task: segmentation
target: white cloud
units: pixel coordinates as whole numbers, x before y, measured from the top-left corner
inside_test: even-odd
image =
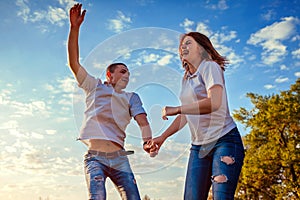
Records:
[[[191,26],[195,25],[194,24],[194,21],[192,21],[187,18],[186,17],[183,23],[180,23],[180,27],[183,27],[186,32],[191,32],[192,31]]]
[[[25,116],[34,116],[35,114],[40,115],[45,117],[49,116],[49,111],[47,107],[46,108],[46,103],[43,101],[38,100],[36,101],[32,101],[28,103],[26,103],[15,101],[10,101],[9,103],[9,107],[14,110],[14,114],[10,116],[18,117]]]
[[[159,57],[159,55],[152,53],[148,55],[144,55],[143,58],[143,59],[145,63],[156,62]]]
[[[208,37],[210,37],[212,34],[212,32],[209,28],[205,23],[200,22],[196,24],[198,25],[197,26],[195,31],[198,32],[199,32],[207,36]]]
[[[221,43],[228,41],[230,41],[236,38],[237,36],[237,35],[236,31],[229,31],[229,32],[228,34],[222,33],[218,34],[218,38],[219,38]]]
[[[44,136],[41,134],[34,132],[31,133],[31,138],[40,139],[44,139]]]
[[[23,19],[25,23],[28,21],[30,10],[29,6],[26,5],[27,1],[25,0],[17,0],[16,3],[16,5],[20,7],[20,9],[17,13],[17,16],[19,16]]]
[[[59,96],[60,97],[56,99],[56,102],[60,105],[66,106],[68,107],[63,107],[60,109],[65,110],[69,110],[72,105],[73,105],[73,101],[75,94],[75,90],[79,88],[76,87],[75,89],[75,79],[70,77],[68,77],[61,79],[57,80],[58,84],[57,87],[58,87],[56,91],[53,91],[53,94],[58,94]]]
[[[281,77],[279,77],[275,79],[276,84],[277,83],[281,83],[286,82],[290,79],[286,77],[287,78]]]
[[[251,61],[252,61],[256,59],[256,55],[252,54],[254,55],[251,55],[247,58]]]
[[[293,74],[297,77],[300,77],[300,72],[296,72]]]
[[[211,40],[214,46],[219,53],[224,56],[228,59],[230,64],[234,66],[239,66],[239,64],[243,62],[243,58],[237,54],[235,52],[233,48],[229,47],[224,44],[225,40],[223,39],[222,38],[223,34],[215,33],[211,36]],[[228,39],[226,40],[229,40],[229,36]],[[233,36],[232,39],[234,39]]]
[[[300,40],[300,35],[297,35],[293,36],[291,40],[293,42],[297,42],[295,41]]]
[[[287,18],[282,18],[282,22],[276,22],[271,25],[266,27],[251,35],[251,38],[247,41],[251,44],[255,45],[268,40],[285,40],[291,37],[291,35],[295,33],[296,29],[295,24],[299,23],[299,19],[292,17],[285,17]]]
[[[138,0],[136,1],[139,5],[144,6],[146,6],[150,4],[154,3],[154,0]]]
[[[169,64],[171,60],[173,57],[171,54],[169,54],[162,57],[162,58],[158,60],[158,65],[162,65],[161,66]]]
[[[45,130],[46,134],[50,135],[54,135],[58,132],[56,130],[50,129],[49,130]]]
[[[74,116],[71,116],[67,117],[57,117],[55,118],[55,122],[60,123],[70,122],[71,121],[69,120],[74,118]]]
[[[33,101],[31,104],[33,108],[33,110],[38,110],[43,112],[44,111],[48,108],[46,108],[46,103],[43,101]]]
[[[113,31],[117,33],[119,33],[123,31],[125,29],[129,27],[129,23],[130,24],[132,23],[131,18],[124,15],[121,11],[117,11],[117,15],[118,14],[116,19],[112,19],[108,20],[108,28]]]
[[[74,168],[73,163],[80,163],[80,158],[76,158],[72,157],[67,153],[61,154],[61,151],[56,151],[56,149],[46,145],[47,143],[34,143],[32,139],[39,139],[46,140],[45,136],[39,133],[34,132],[30,134],[30,137],[22,138],[18,138],[14,140],[13,144],[5,146],[2,152],[0,152],[0,156],[4,156],[2,155],[5,154],[5,160],[10,162],[3,162],[0,168],[0,174],[4,171],[14,173],[22,173],[23,176],[30,174],[30,175],[34,175],[38,174],[39,177],[46,176],[56,176],[60,174],[64,176],[72,176],[81,174],[81,165]],[[65,146],[64,150],[70,152],[69,148]],[[65,169],[63,171],[60,169]],[[68,172],[65,174],[63,173]]]
[[[29,139],[30,138],[30,134],[29,133],[24,131],[25,130],[21,130],[20,128],[16,129],[8,129],[9,134],[12,136],[13,136],[13,138]]]
[[[45,32],[49,31],[49,23],[60,27],[64,25],[67,21],[68,17],[68,11],[69,9],[75,2],[71,0],[59,0],[59,6],[57,7],[49,6],[46,8],[42,10],[33,10],[36,8],[33,8],[32,4],[30,4],[29,0],[17,0],[16,4],[19,8],[17,15],[23,19],[24,23],[37,23],[37,27],[42,31],[40,32]]]
[[[44,87],[47,91],[49,91],[53,93],[57,92],[56,91],[54,86],[47,83]]]
[[[59,4],[64,7],[68,9],[66,10],[68,10],[76,3],[78,2],[74,0],[58,0]]]
[[[70,106],[73,105],[72,99],[72,95],[68,95],[71,97],[69,98],[64,98],[59,100],[58,103],[60,105]],[[62,108],[60,109],[70,110],[68,108],[64,107]]]
[[[116,52],[117,55],[121,55],[126,59],[130,58],[131,54],[131,49],[128,47],[123,47],[125,48],[118,49]],[[107,66],[110,64],[105,64],[103,67],[103,69],[106,69],[106,65]],[[101,67],[100,68],[101,70]]]
[[[293,58],[295,58],[300,59],[300,48],[294,51],[292,51]]]
[[[271,20],[272,19],[276,16],[276,12],[275,14],[274,10],[268,10],[266,13],[262,14],[262,18],[267,21]]]
[[[69,76],[61,79],[58,79],[57,81],[59,85],[58,84],[58,89],[62,91],[62,92],[69,93],[73,93],[75,88],[74,89],[75,83],[75,79],[72,77]]]
[[[194,23],[194,22],[190,20],[187,18],[185,18],[184,22],[179,25],[182,27],[189,27],[195,24]]]
[[[9,121],[4,122],[6,123],[0,124],[0,129],[6,130],[9,129],[15,129],[19,127],[19,125],[18,121],[14,120],[7,120]]]
[[[47,20],[51,22],[52,24],[60,26],[60,27],[64,25],[66,19],[68,19],[68,16],[66,11],[61,8],[56,7],[54,8],[51,6],[49,6],[47,13]]]
[[[229,8],[227,4],[226,5],[226,0],[219,0],[217,4],[209,4],[205,7],[208,8],[215,10],[225,10]],[[210,3],[210,1],[207,1],[207,3]]]
[[[271,89],[275,88],[275,86],[270,84],[268,84],[263,86],[265,87],[263,88],[267,89]]]
[[[280,66],[280,70],[288,70],[288,67],[284,64]]]
[[[300,23],[298,18],[290,17],[284,17],[286,18],[282,18],[282,21],[273,23],[272,25],[265,27],[262,29],[251,35],[250,39],[246,43],[262,47],[264,51],[262,53],[262,62],[268,65],[271,65],[283,59],[287,54],[286,46],[282,43],[283,41],[288,39],[292,37],[293,33],[294,35],[296,31],[296,25]]]
[[[14,89],[11,84],[6,84],[6,85],[5,89],[2,89],[0,95],[0,105],[8,105],[11,100],[11,96],[14,91],[15,93],[15,89]]]
[[[244,61],[242,57],[238,55],[234,52],[233,53],[232,49],[227,49],[230,50],[223,53],[222,49],[224,50],[224,48],[222,48],[221,47],[220,51],[222,55],[226,55],[226,57],[229,61],[230,64],[234,65],[238,65]]]
[[[261,55],[262,55],[263,62],[268,65],[272,65],[274,63],[281,61],[281,60],[287,53],[287,47],[278,41],[274,40],[269,40],[262,44],[262,46],[265,51],[263,51]]]
[[[256,59],[256,56],[252,49],[248,48],[249,47],[244,47],[243,49],[244,55],[248,60],[252,61]]]
[[[9,146],[5,146],[5,151],[10,152],[8,153],[13,153],[17,152],[17,149],[14,147]]]

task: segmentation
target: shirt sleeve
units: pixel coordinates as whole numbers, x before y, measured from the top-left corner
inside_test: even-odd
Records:
[[[79,70],[77,76],[77,78],[78,86],[87,92],[89,92],[93,90],[97,85],[99,81],[99,79],[94,78],[94,77],[87,73],[86,74],[85,78],[84,76],[85,74],[83,70]]]
[[[223,71],[221,67],[215,62],[211,61],[207,61],[209,62],[206,62],[201,71],[202,78],[205,84],[206,90],[208,90],[215,85],[219,85],[223,87],[224,87],[224,82]]]
[[[143,113],[147,114],[146,113],[142,105],[142,102],[140,98],[137,93],[132,93],[132,95],[129,101],[130,107],[130,114],[133,118],[134,117],[139,114]]]

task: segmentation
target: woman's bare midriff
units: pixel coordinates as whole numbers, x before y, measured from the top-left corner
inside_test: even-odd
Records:
[[[104,152],[112,152],[117,151],[123,148],[122,147],[122,146],[114,142],[108,140],[96,139],[90,139],[89,151],[90,150],[92,150]]]

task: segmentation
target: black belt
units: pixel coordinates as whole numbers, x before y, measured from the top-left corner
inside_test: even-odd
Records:
[[[126,151],[122,149],[122,150],[117,151],[113,152],[103,152],[92,150],[88,150],[88,153],[98,156],[100,156],[108,158],[115,158],[120,156],[124,156],[134,154],[134,151]]]

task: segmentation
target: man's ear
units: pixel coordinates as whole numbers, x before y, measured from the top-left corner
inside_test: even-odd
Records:
[[[109,71],[107,71],[106,75],[107,79],[110,79],[111,77],[111,72]]]

